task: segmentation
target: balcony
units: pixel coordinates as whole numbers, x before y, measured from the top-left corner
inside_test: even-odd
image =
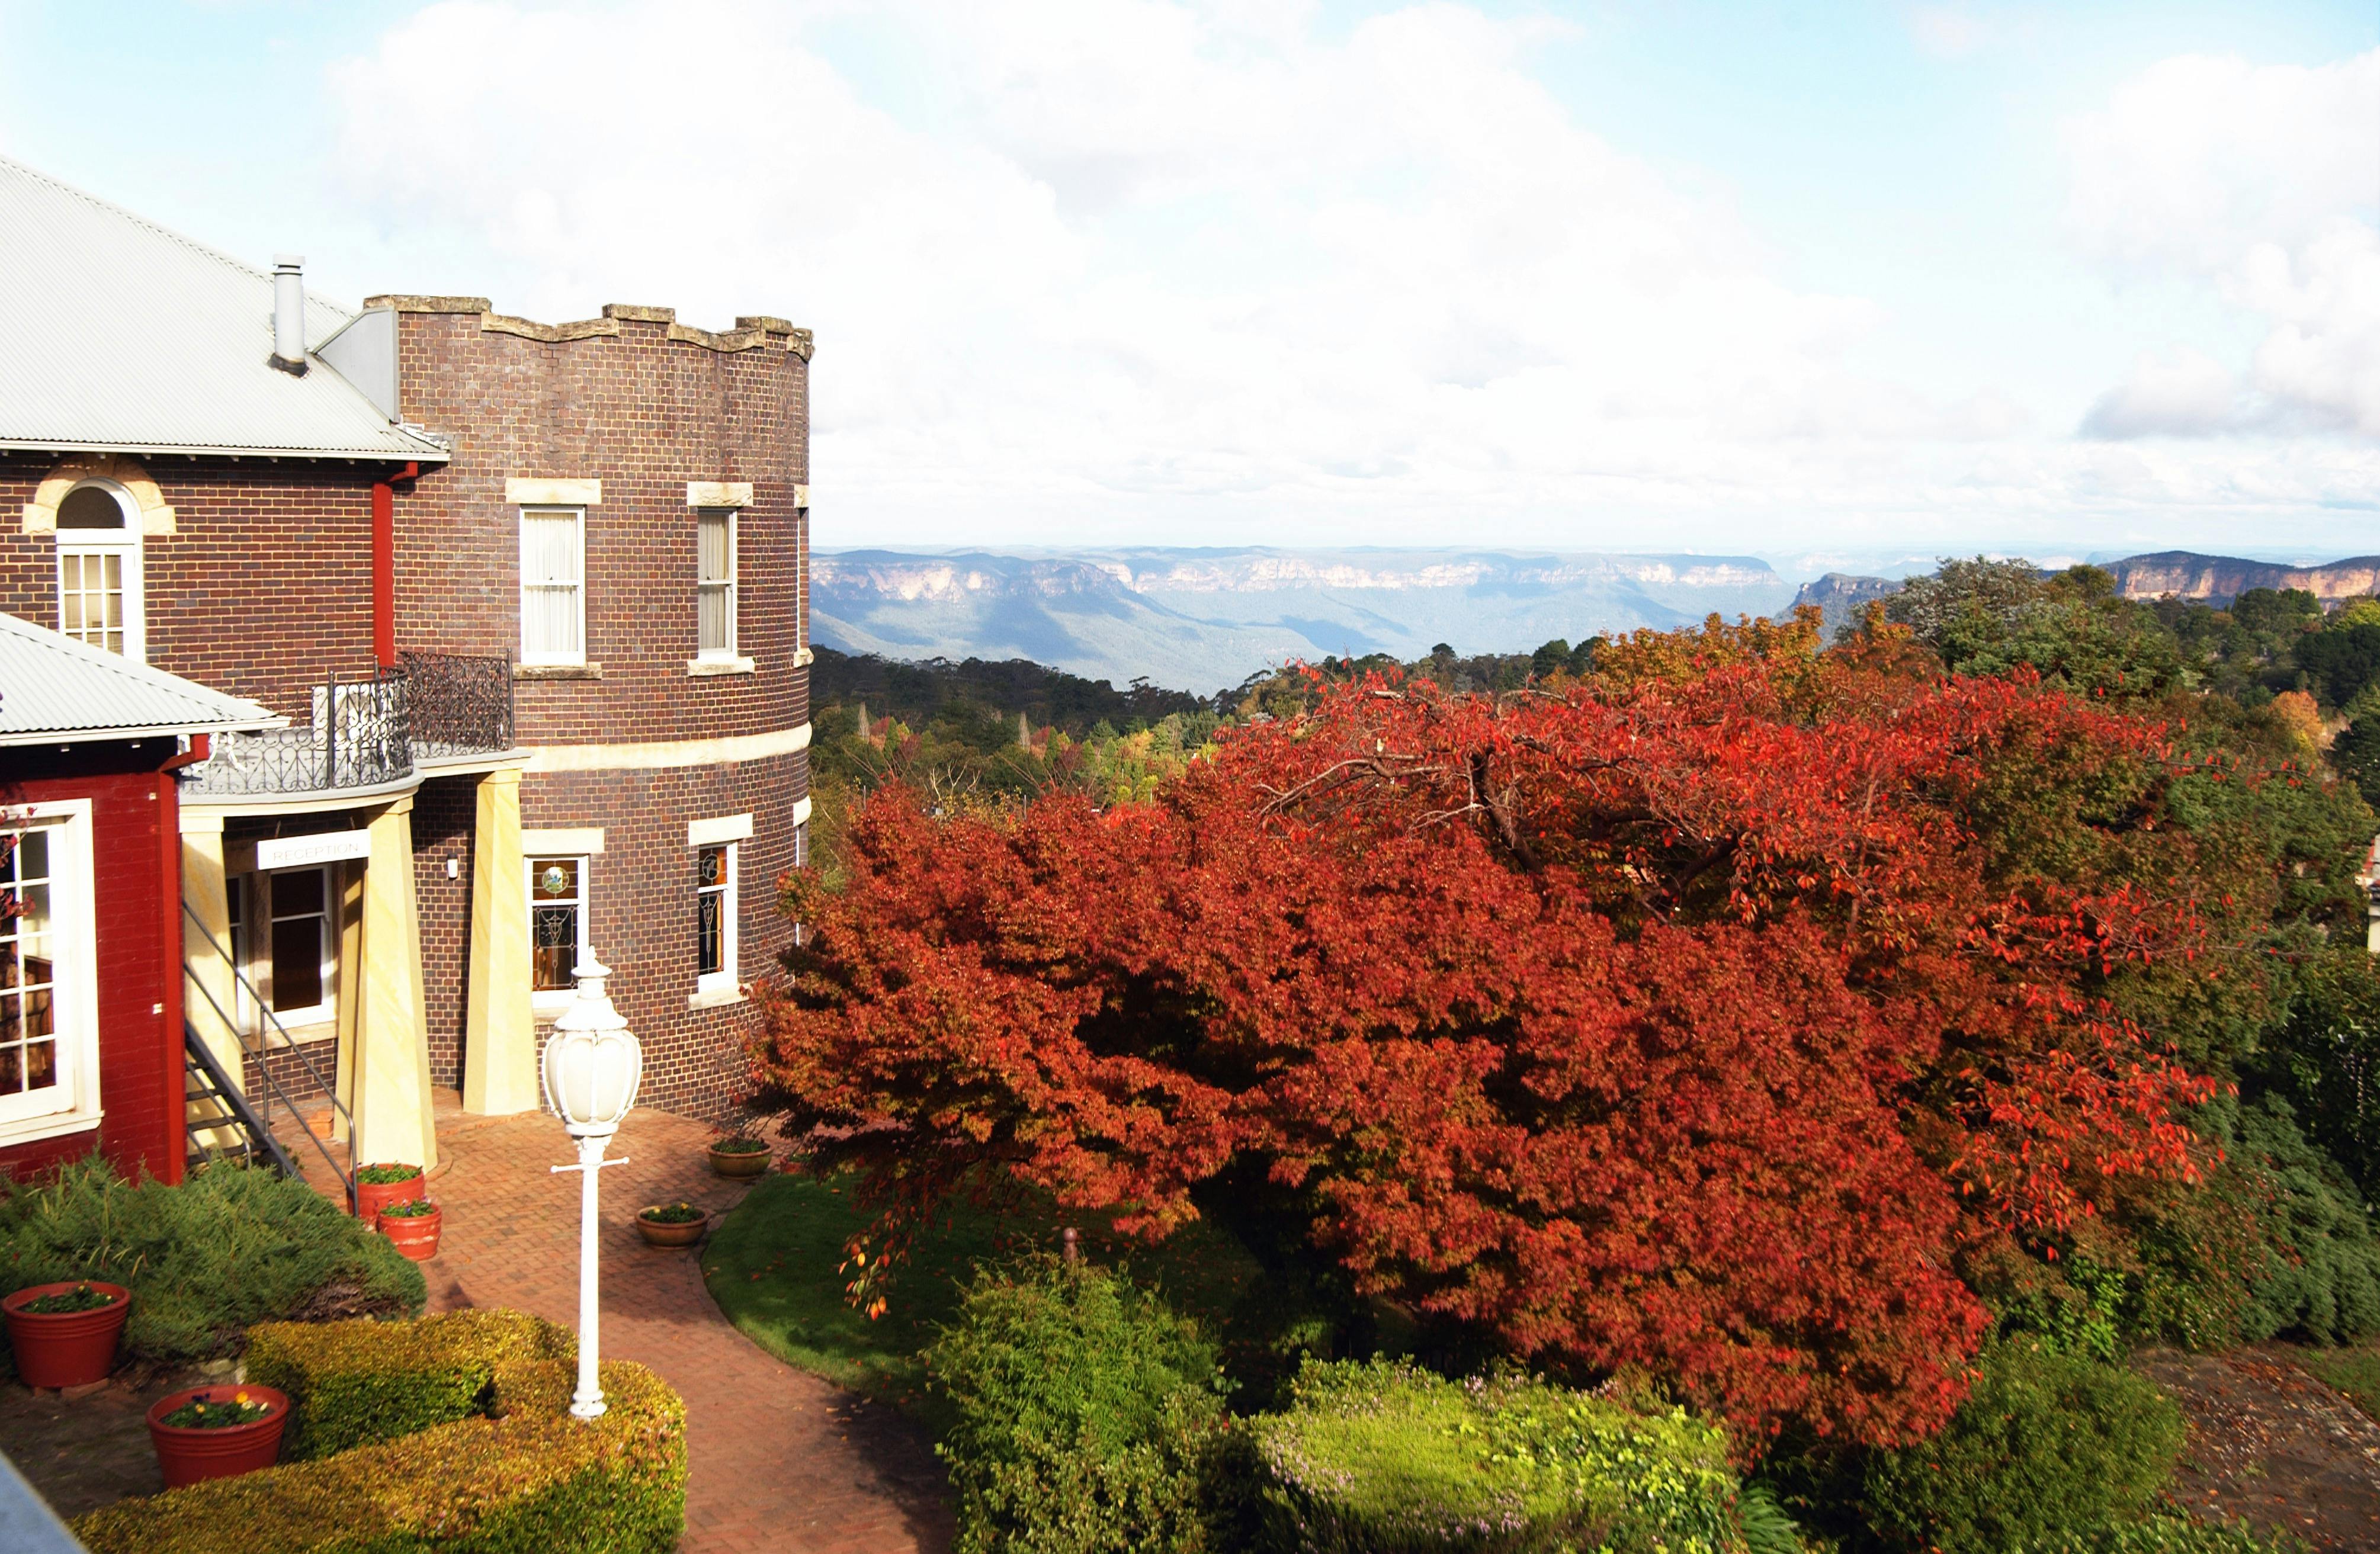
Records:
[[[313,686],[311,722],[287,728],[215,737],[210,759],[187,770],[183,797],[196,800],[284,795],[394,786],[413,778],[417,766],[511,749],[515,725],[510,665],[506,658],[407,653],[396,667],[368,678]]]

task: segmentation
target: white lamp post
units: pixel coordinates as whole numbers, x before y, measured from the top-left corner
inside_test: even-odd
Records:
[[[599,1327],[598,1276],[598,1171],[626,1161],[603,1159],[605,1146],[634,1102],[641,1076],[641,1049],[604,989],[609,971],[590,956],[575,966],[577,995],[554,1023],[542,1054],[541,1070],[547,1103],[577,1142],[578,1163],[552,1168],[555,1172],[576,1171],[581,1173],[580,1296],[577,1384],[570,1413],[582,1419],[592,1419],[606,1411],[598,1378]]]

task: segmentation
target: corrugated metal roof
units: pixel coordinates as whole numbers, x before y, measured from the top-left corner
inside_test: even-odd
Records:
[[[336,371],[317,361],[303,378],[272,368],[272,274],[191,241],[144,219],[0,156],[0,446],[444,460],[444,447],[389,419]],[[356,315],[310,292],[306,316],[310,349],[324,341]]]
[[[0,747],[71,742],[78,737],[218,732],[283,726],[286,721],[258,703],[227,695],[10,615],[0,614]]]

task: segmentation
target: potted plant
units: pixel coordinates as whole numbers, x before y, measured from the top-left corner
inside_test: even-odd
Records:
[[[765,1141],[744,1135],[732,1135],[714,1140],[709,1147],[709,1159],[715,1172],[724,1178],[755,1178],[768,1170],[772,1160],[772,1151]]]
[[[71,1281],[38,1284],[14,1292],[0,1300],[18,1376],[29,1387],[67,1388],[104,1380],[114,1369],[117,1343],[130,1309],[130,1292],[123,1286],[94,1281]]]
[[[647,1243],[655,1246],[682,1247],[697,1244],[707,1228],[710,1212],[680,1201],[674,1204],[647,1206],[637,1217],[638,1229]]]
[[[274,1464],[290,1407],[285,1393],[262,1385],[217,1383],[172,1392],[151,1406],[146,1418],[167,1489],[208,1479],[236,1475]]]
[[[369,1223],[375,1223],[382,1209],[390,1204],[421,1199],[426,1188],[421,1166],[400,1162],[385,1162],[362,1165],[356,1170],[356,1217]]]
[[[417,1197],[383,1206],[379,1212],[377,1226],[401,1255],[414,1261],[425,1261],[436,1255],[443,1223],[443,1211],[438,1204],[425,1198]]]

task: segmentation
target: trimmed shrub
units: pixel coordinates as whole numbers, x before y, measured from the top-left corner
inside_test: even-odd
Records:
[[[1987,1346],[1973,1392],[1943,1433],[1913,1447],[1875,1455],[1866,1475],[1865,1513],[1872,1528],[1890,1545],[1947,1554],[2025,1554],[2070,1540],[2113,1536],[2113,1530],[2145,1519],[2156,1507],[2183,1442],[2180,1409],[2153,1384],[2125,1369],[2022,1337]]]
[[[525,1312],[497,1309],[458,1311],[403,1323],[263,1324],[250,1330],[245,1378],[286,1392],[293,1406],[283,1441],[286,1461],[320,1458],[487,1413],[500,1367],[526,1361],[558,1359],[576,1352],[570,1332]]]
[[[2241,1523],[2208,1523],[2185,1513],[2170,1512],[2155,1515],[2144,1521],[2109,1527],[2087,1536],[2071,1536],[2045,1546],[2040,1554],[2303,1554],[2306,1545],[2287,1534],[2272,1538]]]
[[[1679,1411],[1656,1416],[1534,1379],[1512,1378],[1452,1382],[1402,1363],[1308,1362],[1293,1385],[1287,1411],[1250,1421],[1261,1466],[1260,1543],[1269,1549],[1315,1554],[1434,1554],[1454,1550],[1520,1554],[1583,1548],[1710,1554],[1744,1547],[1737,1512],[1740,1495],[1722,1432]],[[1760,1517],[1765,1540],[1791,1534],[1771,1503]]]
[[[948,1463],[957,1496],[955,1554],[1099,1554],[1146,1550],[1187,1554],[1210,1548],[1201,1506],[1203,1464],[1226,1427],[1215,1349],[1155,1294],[1095,1267],[1040,1257],[1004,1270],[981,1271],[963,1299],[959,1317],[927,1352],[927,1365],[953,1414],[939,1452]]]
[[[218,1162],[198,1170],[181,1186],[126,1182],[95,1155],[39,1184],[8,1184],[0,1188],[0,1284],[6,1290],[57,1280],[99,1279],[127,1285],[136,1295],[123,1342],[130,1354],[160,1360],[190,1360],[237,1352],[247,1327],[330,1305],[345,1313],[418,1313],[426,1299],[423,1275],[385,1240],[304,1184],[264,1170]]]
[[[486,1401],[494,1417],[470,1417],[329,1456],[119,1503],[79,1518],[72,1528],[91,1554],[544,1554],[565,1548],[592,1554],[670,1554],[682,1532],[686,1462],[683,1402],[642,1366],[618,1361],[601,1367],[608,1411],[591,1423],[567,1414],[576,1366],[568,1355],[499,1364]],[[401,1327],[371,1323],[367,1336],[403,1332]]]
[[[2251,1283],[2242,1335],[2253,1342],[2287,1332],[2324,1343],[2342,1342],[2380,1330],[2380,1250],[2363,1198],[2338,1164],[2305,1139],[2287,1101],[2270,1096],[2240,1106],[2233,1147],[2258,1190],[2265,1232],[2276,1248]]]

